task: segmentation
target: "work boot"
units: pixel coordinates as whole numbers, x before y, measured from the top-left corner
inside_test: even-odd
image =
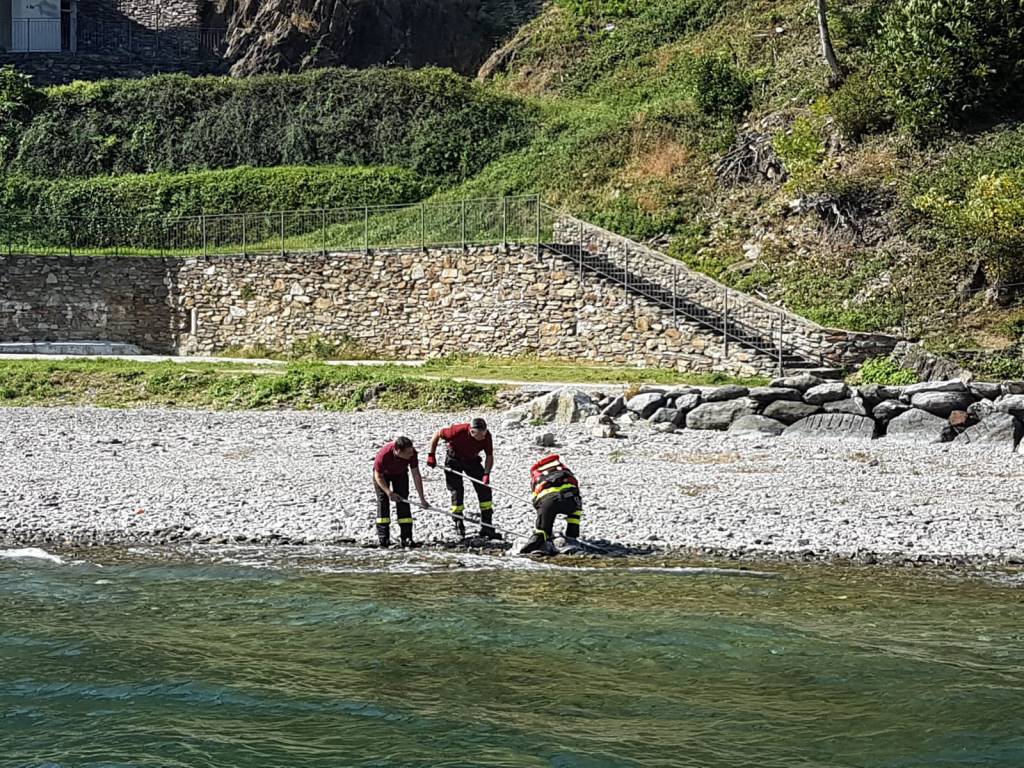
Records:
[[[533,537],[526,543],[520,551],[520,554],[548,554],[549,550],[547,540],[543,534],[539,533],[535,533]]]
[[[459,519],[454,520],[457,534],[458,538],[465,538],[466,536],[465,524],[463,520]]]
[[[403,548],[413,548],[419,545],[413,542],[412,523],[400,523],[400,546]]]
[[[493,513],[489,511],[485,511],[481,513],[481,527],[478,536],[481,538],[491,540],[503,540],[502,535],[496,531],[492,524]]]
[[[390,546],[390,525],[377,524],[377,533],[380,548],[386,548]]]

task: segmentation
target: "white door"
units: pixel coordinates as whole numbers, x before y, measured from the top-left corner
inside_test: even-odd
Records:
[[[61,13],[59,0],[12,0],[12,50],[16,52],[59,52],[61,48]]]

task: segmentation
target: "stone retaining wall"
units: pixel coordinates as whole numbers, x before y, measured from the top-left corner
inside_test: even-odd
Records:
[[[483,248],[237,257],[221,256],[193,259],[0,257],[0,341],[56,341],[95,338],[136,343],[153,351],[204,354],[259,344],[282,350],[314,334],[336,342],[353,341],[384,357],[434,357],[454,353],[509,356],[536,353],[544,356],[746,376],[775,374],[777,361],[731,344],[727,354],[720,339],[696,326],[674,321],[670,312],[636,297],[614,282],[569,270],[558,256],[539,257],[535,247]]]
[[[726,315],[732,328],[740,327],[753,330],[771,347],[777,346],[781,331],[785,351],[820,365],[852,369],[872,357],[888,355],[901,339],[883,334],[861,333],[825,328],[773,305],[729,288],[650,248],[573,217],[561,216],[554,224],[554,239],[559,244],[581,245],[589,255],[603,258],[620,274],[651,281],[664,289],[685,297],[709,311],[708,320],[724,324]]]
[[[173,275],[175,263],[157,259],[130,259],[71,257],[12,257],[0,257],[0,341],[10,342],[103,340],[132,343],[155,352],[175,352],[176,317]]]

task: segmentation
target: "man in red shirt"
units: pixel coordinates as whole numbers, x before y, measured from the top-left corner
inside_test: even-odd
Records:
[[[429,449],[427,463],[428,467],[436,467],[436,447],[442,439],[447,443],[446,470],[445,481],[452,498],[451,514],[461,516],[465,510],[463,478],[456,471],[474,478],[473,486],[479,503],[481,523],[480,537],[490,539],[501,539],[493,527],[493,510],[492,491],[489,485],[494,460],[492,439],[484,419],[475,417],[470,423],[456,424],[440,430],[434,435]],[[459,536],[465,537],[464,520],[454,519]],[[484,463],[480,459],[480,452],[484,453]]]
[[[414,547],[412,531],[413,521],[408,500],[410,470],[423,509],[429,506],[424,494],[422,478],[419,470],[417,453],[409,437],[402,436],[385,444],[376,456],[373,466],[374,487],[378,504],[377,529],[380,547],[390,546],[390,502],[396,502],[402,547]]]

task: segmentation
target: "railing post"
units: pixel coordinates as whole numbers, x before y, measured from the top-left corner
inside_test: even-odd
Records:
[[[503,195],[502,202],[502,245],[507,247],[508,243],[507,237],[508,197]]]
[[[202,245],[202,253],[205,258],[208,255],[207,236],[207,220],[206,215],[204,212],[201,216]]]
[[[321,209],[321,252],[325,257],[327,252],[326,243],[326,213],[325,209]]]
[[[724,308],[723,323],[724,351],[726,358],[729,353],[729,333],[728,329],[729,317],[729,290],[727,286],[724,289]]]
[[[246,220],[246,214],[243,213],[241,216],[242,226],[242,254],[244,257],[247,253],[247,243]]]
[[[784,316],[780,311],[779,316],[779,336],[778,359],[778,374],[780,377],[784,376],[783,355],[784,323]]]
[[[283,210],[280,215],[280,237],[281,255],[283,259],[286,253],[285,242],[285,214]]]
[[[425,207],[422,201],[419,206],[420,220],[420,242],[421,250],[426,251],[425,219]]]
[[[369,253],[369,236],[368,231],[369,227],[368,225],[369,219],[368,206],[364,206],[364,253]]]
[[[535,200],[536,210],[536,245],[538,258],[540,257],[541,251],[541,205],[540,198],[538,195]]]
[[[466,237],[466,201],[464,198],[461,202],[461,242],[463,250],[465,250],[467,246]]]
[[[677,289],[678,267],[674,266],[672,275],[673,279],[672,286],[672,301],[673,321],[677,321]]]

